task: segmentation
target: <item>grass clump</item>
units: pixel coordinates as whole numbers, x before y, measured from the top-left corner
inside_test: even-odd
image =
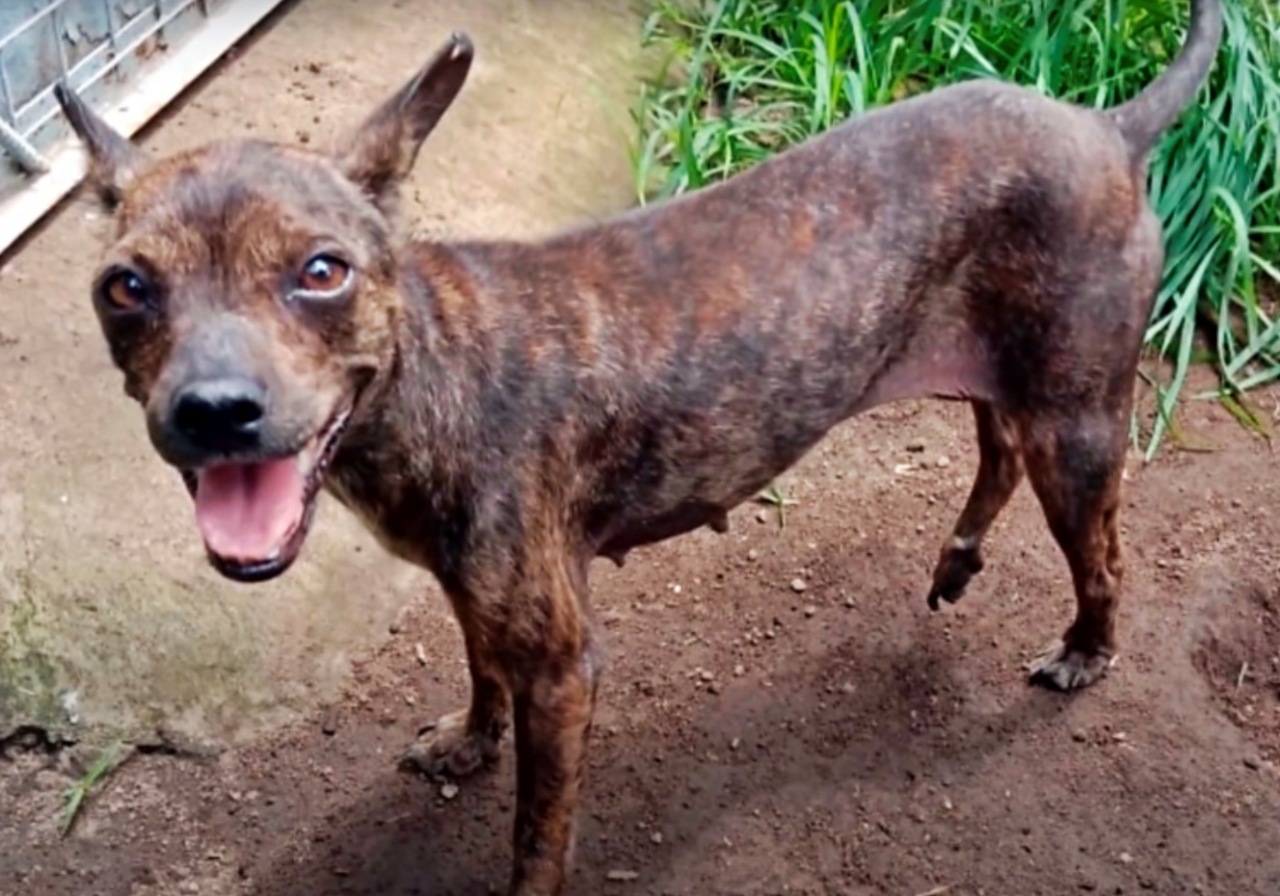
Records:
[[[122,742],[116,741],[108,745],[89,766],[81,777],[65,793],[60,825],[60,833],[65,837],[74,825],[90,793],[108,777],[129,755]]]
[[[646,41],[663,43],[670,55],[663,76],[648,85],[636,112],[639,135],[634,162],[640,201],[677,194],[724,178],[853,115],[937,86],[977,77],[1006,79],[1072,102],[1106,108],[1133,97],[1165,68],[1183,44],[1189,0],[730,0],[696,3],[660,1],[646,23]],[[1151,157],[1149,191],[1166,233],[1167,266],[1146,336],[1148,345],[1169,362],[1168,378],[1157,383],[1157,413],[1138,437],[1151,457],[1168,431],[1191,364],[1211,361],[1218,375],[1218,396],[1239,420],[1261,429],[1264,421],[1249,409],[1244,393],[1280,376],[1280,218],[1280,13],[1270,0],[1226,0],[1223,43],[1215,68],[1196,102],[1164,136]]]

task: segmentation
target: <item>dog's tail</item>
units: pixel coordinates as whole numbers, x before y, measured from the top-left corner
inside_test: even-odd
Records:
[[[1220,43],[1222,28],[1222,12],[1220,0],[1192,0],[1188,38],[1178,55],[1166,70],[1133,99],[1106,112],[1136,155],[1145,155],[1163,131],[1171,125],[1192,100],[1209,72]]]

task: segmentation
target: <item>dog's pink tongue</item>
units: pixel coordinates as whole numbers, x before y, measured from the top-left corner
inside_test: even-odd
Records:
[[[269,560],[280,549],[293,528],[301,521],[304,508],[304,485],[295,457],[266,462],[209,466],[199,472],[195,501],[197,522],[207,548],[219,557],[242,562]]]

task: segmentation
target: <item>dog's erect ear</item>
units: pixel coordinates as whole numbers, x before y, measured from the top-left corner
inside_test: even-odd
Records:
[[[470,69],[474,53],[473,45],[465,34],[456,31],[424,68],[398,92],[379,107],[348,139],[338,153],[338,162],[345,174],[378,202],[387,201],[411,170],[422,142],[433,129],[461,90]]]
[[[85,146],[89,156],[89,181],[107,208],[115,208],[124,192],[136,178],[146,163],[145,155],[136,145],[115,130],[89,108],[87,104],[63,82],[54,86],[55,95],[74,131]]]

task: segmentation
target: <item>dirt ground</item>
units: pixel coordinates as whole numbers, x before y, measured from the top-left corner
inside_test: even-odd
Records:
[[[1067,570],[1028,488],[1021,489],[987,540],[987,568],[958,605],[930,614],[924,601],[934,558],[964,500],[977,463],[965,407],[917,402],[880,409],[843,426],[780,482],[790,500],[783,524],[767,505],[741,507],[724,537],[703,531],[634,554],[621,571],[602,561],[593,570],[594,599],[608,655],[570,894],[592,894],[848,894],[852,896],[1051,896],[1088,892],[1274,896],[1280,892],[1280,516],[1280,478],[1271,449],[1210,402],[1187,403],[1181,419],[1186,441],[1203,451],[1167,451],[1150,467],[1132,460],[1123,517],[1129,571],[1121,621],[1122,654],[1109,679],[1068,698],[1027,687],[1022,666],[1064,628],[1074,606]],[[459,633],[434,587],[397,617],[384,644],[361,658],[340,699],[269,735],[213,755],[137,752],[94,793],[68,837],[57,831],[63,794],[91,756],[13,747],[0,760],[0,894],[113,896],[394,896],[501,893],[507,872],[513,793],[511,750],[494,772],[447,787],[398,771],[396,759],[421,725],[466,699]],[[1259,407],[1272,414],[1280,395],[1259,394]]]
[[[1124,515],[1130,569],[1121,658],[1108,680],[1072,698],[1025,686],[1021,665],[1068,621],[1072,603],[1066,573],[1029,490],[1021,490],[989,539],[989,566],[960,605],[932,615],[923,604],[932,558],[962,501],[975,465],[965,409],[922,403],[884,409],[844,426],[782,482],[792,505],[783,528],[769,507],[742,507],[726,537],[702,532],[638,553],[624,570],[597,564],[593,592],[609,650],[572,894],[935,894],[1025,896],[1090,892],[1271,896],[1280,891],[1280,553],[1280,482],[1271,452],[1208,403],[1187,408],[1187,434],[1218,449],[1211,453],[1176,453],[1132,474]],[[509,754],[496,771],[450,789],[398,771],[395,759],[421,724],[465,699],[459,634],[434,592],[408,609],[384,648],[361,662],[342,699],[272,737],[213,757],[136,755],[107,780],[67,839],[56,835],[61,795],[79,766],[67,755],[14,751],[0,770],[7,818],[0,827],[0,891],[33,894],[272,896],[500,893],[508,859],[513,787]]]

